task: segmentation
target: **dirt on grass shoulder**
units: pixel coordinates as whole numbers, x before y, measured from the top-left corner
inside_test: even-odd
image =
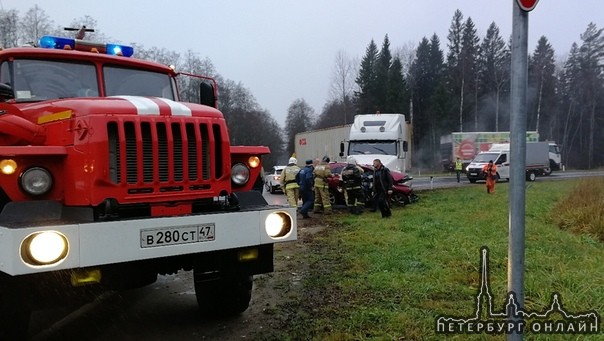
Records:
[[[298,220],[298,240],[294,242],[275,244],[275,272],[255,277],[251,304],[244,315],[250,319],[246,325],[248,337],[255,340],[269,340],[291,338],[299,339],[301,335],[306,335],[313,307],[321,303],[322,299],[309,293],[304,284],[304,280],[316,264],[309,262],[309,253],[316,252],[314,243],[316,237],[325,231],[327,225],[317,219]]]

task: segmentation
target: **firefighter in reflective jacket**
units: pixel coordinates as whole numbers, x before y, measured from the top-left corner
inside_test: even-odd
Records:
[[[314,174],[315,182],[314,187],[315,197],[313,213],[319,213],[332,214],[332,209],[331,204],[329,198],[329,180],[331,177],[331,171],[328,164],[330,161],[329,157],[324,156],[320,163],[316,167],[315,165]]]
[[[348,200],[347,201],[349,212],[353,214],[361,214],[364,201],[362,189],[361,185],[362,181],[363,169],[357,165],[356,159],[352,156],[348,156],[347,161],[347,165],[342,172],[342,178],[344,186],[345,187]]]
[[[298,207],[298,199],[300,196],[299,186],[296,181],[296,176],[301,169],[297,166],[297,158],[291,157],[288,162],[288,165],[283,169],[280,181],[281,187],[284,191],[287,197],[288,204],[292,207]]]

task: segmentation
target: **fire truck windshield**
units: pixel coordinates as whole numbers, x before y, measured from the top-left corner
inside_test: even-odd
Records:
[[[175,99],[172,83],[172,78],[167,74],[113,66],[105,66],[103,69],[106,96],[130,95],[137,96],[150,96],[161,97],[173,100]]]
[[[0,66],[0,82],[8,84],[12,86],[15,92],[15,99],[19,102],[28,102],[62,98],[83,97],[94,97],[99,95],[98,84],[94,65],[90,63],[78,63],[58,61],[39,60],[29,59],[16,59],[12,63],[7,61],[3,62]]]
[[[5,61],[0,64],[0,83],[5,83],[13,88],[16,102],[29,102],[78,97],[98,97],[100,94],[95,65],[91,63],[53,60],[25,59],[16,59],[11,62]],[[103,67],[105,96],[118,96],[123,95],[163,97],[172,100],[176,99],[174,82],[169,74],[107,65]]]

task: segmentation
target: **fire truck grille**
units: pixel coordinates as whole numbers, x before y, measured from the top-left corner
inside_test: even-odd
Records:
[[[183,181],[196,182],[210,179],[210,132],[206,124],[188,123],[138,122],[109,122],[107,126],[109,157],[109,172],[110,180],[117,184],[121,183],[134,184],[159,182],[157,183],[179,182]]]

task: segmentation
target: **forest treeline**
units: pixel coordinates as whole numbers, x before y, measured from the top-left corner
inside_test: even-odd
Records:
[[[483,37],[479,36],[471,17],[465,18],[458,9],[453,15],[445,44],[436,34],[424,38],[416,45],[393,49],[386,33],[379,47],[373,39],[369,42],[362,58],[358,61],[341,51],[336,54],[330,81],[331,86],[328,100],[319,114],[302,98],[293,100],[286,114],[285,126],[281,127],[272,115],[285,113],[271,113],[257,102],[251,91],[240,82],[221,77],[209,58],[202,58],[193,49],[181,53],[134,43],[136,57],[176,66],[177,70],[214,77],[220,86],[219,105],[229,125],[231,142],[235,144],[268,145],[273,153],[264,160],[268,166],[283,163],[295,149],[294,135],[299,132],[351,123],[355,114],[371,114],[377,111],[405,113],[413,128],[413,166],[438,169],[440,136],[457,131],[508,131],[510,114],[510,87],[511,41],[502,36],[495,22],[491,23]],[[594,23],[588,23],[579,43],[573,43],[561,61],[556,59],[557,55],[546,36],[540,38],[528,57],[527,129],[538,131],[542,140],[556,141],[561,146],[563,161],[569,168],[594,168],[604,166],[604,34]],[[63,27],[55,24],[38,4],[22,14],[15,10],[0,10],[0,48],[36,43],[40,36],[47,34],[64,35]],[[86,16],[72,20],[70,27],[86,26],[97,28],[85,38],[96,41],[115,40],[105,36],[94,17]],[[193,85],[182,81],[179,85],[184,100],[194,97]]]

